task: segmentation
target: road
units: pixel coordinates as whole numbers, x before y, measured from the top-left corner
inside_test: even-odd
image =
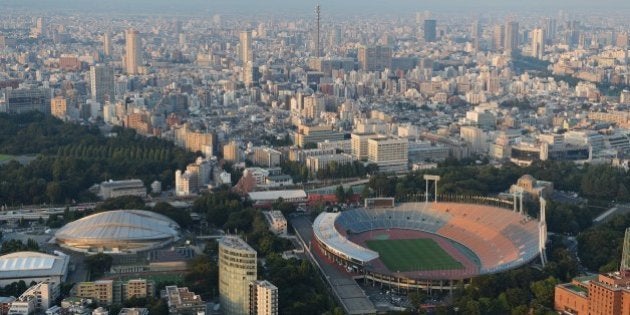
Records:
[[[330,288],[334,296],[340,303],[347,314],[375,314],[377,310],[374,305],[369,299],[363,290],[350,275],[342,272],[334,266],[330,265],[311,252],[310,247],[312,240],[312,223],[307,216],[298,216],[290,219],[298,238],[302,241],[305,248],[305,254],[319,269]]]

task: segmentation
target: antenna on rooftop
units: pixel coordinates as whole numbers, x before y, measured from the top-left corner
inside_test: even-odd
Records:
[[[620,269],[621,272],[630,271],[630,227],[626,229],[623,246],[622,249],[622,253]]]

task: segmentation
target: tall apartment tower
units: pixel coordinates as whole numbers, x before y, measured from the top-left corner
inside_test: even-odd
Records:
[[[264,280],[260,280],[251,282],[249,287],[250,289],[250,308],[249,315],[278,315],[278,288],[268,281]]]
[[[134,29],[127,29],[125,32],[125,38],[126,42],[125,51],[125,70],[127,74],[138,74],[138,69],[142,62],[141,59],[141,50],[139,38],[139,32]]]
[[[219,240],[219,291],[221,307],[225,315],[249,315],[250,307],[250,283],[257,279],[257,252],[243,240],[236,236],[225,236]]]
[[[511,21],[506,23],[505,30],[505,38],[504,49],[506,53],[512,53],[518,49],[519,41],[519,23],[517,22]]]
[[[91,97],[92,100],[96,101],[102,105],[104,105],[106,101],[113,102],[115,98],[115,91],[114,72],[112,68],[108,66],[99,64],[90,67],[90,75]]]
[[[504,46],[505,36],[505,29],[503,25],[495,25],[493,29],[492,48],[494,51],[498,51],[502,50]]]
[[[471,36],[473,48],[475,51],[479,51],[480,47],[480,43],[482,34],[482,28],[481,24],[479,20],[475,20],[472,24],[471,29]]]
[[[103,51],[105,56],[107,57],[111,57],[112,53],[112,48],[111,37],[110,33],[106,32],[103,36]]]
[[[435,42],[437,38],[437,30],[436,28],[437,24],[436,20],[432,19],[426,19],[428,20],[424,20],[424,41],[427,42]]]
[[[253,62],[254,60],[253,56],[252,43],[252,32],[249,30],[245,31],[240,32],[240,53],[241,61],[243,65],[247,65],[249,62]]]
[[[544,54],[545,42],[545,33],[544,29],[540,28],[537,28],[532,31],[532,57],[539,59],[542,59]]]

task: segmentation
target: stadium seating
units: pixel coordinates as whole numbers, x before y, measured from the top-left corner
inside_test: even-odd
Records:
[[[476,204],[448,203],[402,203],[393,208],[369,209],[362,208],[345,211],[338,216],[335,222],[335,226],[342,226],[344,236],[346,230],[352,233],[363,233],[371,230],[388,229],[401,229],[422,231],[439,235],[452,240],[469,249],[477,256],[481,266],[480,273],[491,273],[510,269],[532,260],[538,255],[538,227],[536,221],[528,220],[522,215],[512,211],[496,207]]]

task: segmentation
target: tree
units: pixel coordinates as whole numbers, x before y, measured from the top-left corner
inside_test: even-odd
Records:
[[[108,271],[111,267],[113,259],[111,256],[103,253],[99,253],[94,255],[88,256],[84,261],[85,264],[90,272],[92,278],[97,278],[101,275]]]
[[[345,203],[346,199],[346,194],[344,189],[342,185],[340,185],[336,188],[335,195],[336,197],[338,202],[341,203]]]
[[[531,284],[531,290],[534,295],[533,303],[541,305],[549,308],[553,307],[553,303],[554,291],[555,287],[559,282],[553,277],[548,277],[547,279],[535,282]]]

